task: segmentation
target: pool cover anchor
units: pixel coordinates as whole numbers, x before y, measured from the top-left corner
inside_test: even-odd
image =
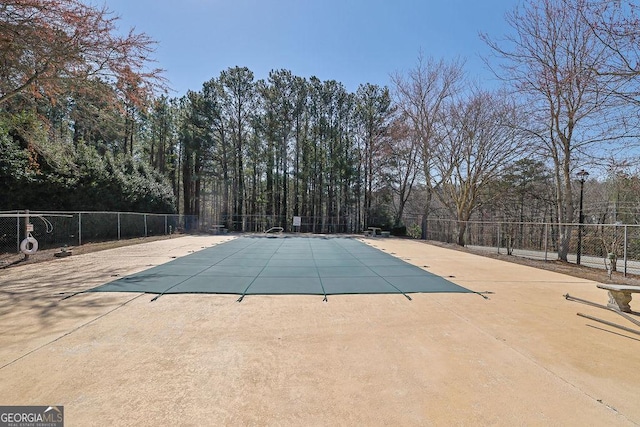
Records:
[[[490,294],[494,294],[494,292],[492,291],[485,291],[479,292],[480,291],[476,292],[472,292],[480,296],[486,300],[490,300],[491,299],[487,296],[486,295]]]

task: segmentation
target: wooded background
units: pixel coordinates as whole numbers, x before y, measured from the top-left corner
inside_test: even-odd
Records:
[[[166,91],[168,84],[153,64],[153,39],[133,31],[122,37],[115,32],[117,18],[109,10],[74,0],[10,0],[0,3],[0,210],[131,211],[195,215],[200,219],[194,227],[205,228],[218,223],[238,232],[278,225],[290,230],[292,216],[303,216],[311,232],[355,232],[374,225],[406,234],[406,218],[448,217],[457,221],[457,243],[464,244],[465,225],[471,219],[559,223],[559,257],[565,258],[571,231],[560,225],[576,221],[579,190],[584,187],[585,222],[637,222],[640,218],[640,188],[638,174],[638,12],[633,2],[570,0],[528,0],[505,17],[514,32],[505,36],[481,35],[495,55],[485,59],[503,85],[487,87],[466,73],[464,60],[445,61],[419,53],[414,68],[392,75],[389,88],[365,83],[351,93],[338,81],[297,76],[285,69],[273,70],[266,79],[256,79],[250,69],[238,66],[226,69],[181,98],[170,98]],[[575,173],[584,168],[592,173],[582,184]]]

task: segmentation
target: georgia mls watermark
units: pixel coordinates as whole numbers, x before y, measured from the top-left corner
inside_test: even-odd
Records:
[[[64,427],[64,406],[0,406],[0,427]]]

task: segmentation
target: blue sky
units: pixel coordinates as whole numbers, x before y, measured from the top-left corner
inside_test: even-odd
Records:
[[[322,80],[336,80],[344,84],[349,91],[355,91],[360,83],[390,85],[390,73],[406,71],[414,66],[420,51],[427,57],[451,59],[459,57],[465,60],[468,76],[483,85],[496,85],[495,81],[479,57],[488,54],[488,49],[478,36],[479,31],[499,38],[510,31],[503,16],[518,4],[516,0],[234,0],[103,0],[108,9],[120,16],[119,26],[124,33],[134,26],[137,32],[144,32],[159,43],[155,57],[175,91],[171,96],[181,96],[188,90],[200,90],[203,82],[219,75],[222,70],[235,66],[246,66],[255,73],[256,79],[266,78],[271,69],[287,69],[302,77],[316,76]]]

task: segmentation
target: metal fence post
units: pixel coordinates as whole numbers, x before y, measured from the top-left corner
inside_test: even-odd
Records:
[[[19,254],[20,250],[20,242],[21,244],[20,237],[20,211],[17,211],[16,222],[16,226],[17,226],[16,230],[17,246],[17,251]]]
[[[29,224],[30,226],[29,211],[30,210],[25,210],[24,232],[25,238],[26,238],[30,236]],[[25,253],[24,255],[24,259],[27,260],[29,259],[29,254]]]
[[[168,233],[167,234],[168,226],[168,215],[165,215],[165,230],[164,234],[167,235]]]
[[[500,254],[501,236],[501,223],[497,223],[497,253]]]
[[[81,246],[82,244],[82,222],[81,217],[82,213],[80,212],[78,212],[78,246]]]
[[[624,264],[624,277],[628,276],[627,275],[627,239],[628,233],[627,235],[628,226],[624,224],[624,248],[623,252]]]
[[[548,259],[548,228],[549,224],[547,223],[545,223],[544,242],[544,250],[545,254],[544,259],[546,262]]]
[[[122,239],[121,238],[121,223],[120,212],[117,212],[117,232],[118,240]]]
[[[147,237],[148,237],[147,222],[147,215],[145,212],[144,217],[144,232],[145,232],[144,236]]]

